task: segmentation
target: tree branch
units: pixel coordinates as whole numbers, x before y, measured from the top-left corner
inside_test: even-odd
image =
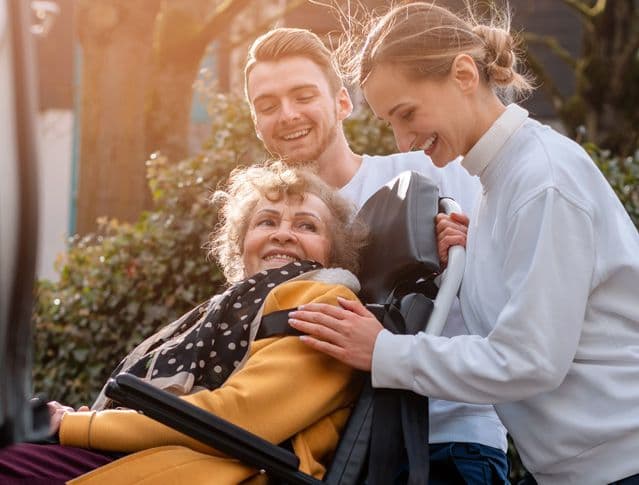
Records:
[[[587,5],[581,0],[562,0],[566,5],[572,8],[585,17],[591,19],[601,14],[605,10],[606,6],[607,0],[597,0],[595,4],[591,8]]]
[[[565,103],[565,98],[561,93],[555,81],[549,76],[539,60],[532,54],[528,51],[526,62],[528,66],[535,76],[541,86],[542,89],[548,93],[553,106],[558,114],[560,113]]]
[[[539,35],[531,32],[524,32],[523,37],[526,43],[542,45],[547,47],[557,56],[569,66],[575,70],[577,66],[577,61],[570,52],[559,43],[555,37]]]
[[[218,36],[221,31],[225,31],[235,17],[243,10],[248,7],[252,0],[223,0],[207,18],[200,32],[199,38],[203,40],[207,44]]]
[[[304,3],[306,3],[306,0],[289,0],[285,8],[262,22],[249,33],[238,38],[232,39],[230,46],[231,50],[244,44],[246,40],[254,38],[265,30],[274,22],[280,19],[300,6]]]

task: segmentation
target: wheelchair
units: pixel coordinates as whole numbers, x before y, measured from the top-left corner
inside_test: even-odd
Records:
[[[137,411],[222,452],[267,475],[270,483],[351,485],[365,483],[370,485],[392,483],[395,471],[401,461],[409,463],[408,484],[426,484],[428,480],[428,399],[410,391],[373,388],[368,375],[341,437],[330,466],[322,481],[300,471],[298,457],[281,444],[273,444],[169,393],[160,390],[132,375],[122,373],[109,381],[106,395],[123,406]],[[460,211],[458,205],[450,199],[439,199],[437,187],[427,178],[413,172],[404,172],[374,193],[358,214],[371,228],[370,242],[362,254],[360,279],[362,286],[360,298],[385,327],[393,333],[415,334],[421,331],[436,335],[441,333],[462,279],[465,262],[465,253],[462,247],[451,247],[447,270],[441,275],[435,238],[435,216],[440,209],[447,213]],[[260,330],[269,336],[295,334],[295,330],[288,326],[286,310],[262,320]]]

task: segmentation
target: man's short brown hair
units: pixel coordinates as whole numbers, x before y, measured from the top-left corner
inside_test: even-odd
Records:
[[[317,35],[307,29],[291,28],[276,28],[264,34],[256,39],[249,49],[244,72],[245,90],[246,97],[250,104],[248,92],[248,76],[258,62],[275,62],[290,57],[302,57],[310,60],[320,67],[326,78],[334,95],[342,88],[343,84],[331,52]]]

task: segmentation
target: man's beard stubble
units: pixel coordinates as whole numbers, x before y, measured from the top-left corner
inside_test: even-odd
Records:
[[[290,158],[288,155],[271,152],[271,154],[279,158],[286,163],[295,166],[301,166],[313,168],[318,171],[319,167],[319,160],[321,156],[331,144],[336,140],[338,131],[337,113],[334,113],[334,122],[333,122],[330,129],[319,143],[313,152],[303,158]]]

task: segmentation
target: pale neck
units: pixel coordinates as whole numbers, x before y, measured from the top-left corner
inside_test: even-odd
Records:
[[[321,155],[317,160],[319,176],[328,184],[333,187],[339,189],[346,185],[354,176],[357,172],[362,162],[362,156],[354,153],[350,148],[343,133],[339,133],[335,140]]]
[[[465,155],[479,140],[490,128],[494,123],[505,111],[506,107],[492,91],[487,89],[483,96],[478,98],[473,108],[473,115],[471,119],[473,120],[473,127],[469,135],[469,140]]]

